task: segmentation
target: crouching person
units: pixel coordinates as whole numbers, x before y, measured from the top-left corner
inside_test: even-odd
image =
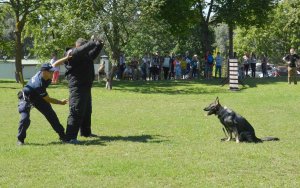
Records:
[[[65,141],[65,134],[63,126],[60,124],[59,120],[50,103],[55,104],[65,105],[68,101],[67,99],[59,100],[50,97],[45,89],[51,84],[52,77],[55,70],[50,64],[42,64],[40,71],[35,74],[30,80],[24,88],[18,94],[19,101],[18,108],[21,118],[19,124],[17,139],[17,145],[23,145],[26,137],[26,131],[30,124],[30,111],[32,106],[34,107],[43,114],[57,134],[58,134],[61,141]]]

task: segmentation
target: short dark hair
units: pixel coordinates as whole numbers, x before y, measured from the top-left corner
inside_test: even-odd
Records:
[[[85,44],[86,42],[87,44],[87,40],[83,38],[78,38],[76,42],[76,44],[78,44],[80,46]]]

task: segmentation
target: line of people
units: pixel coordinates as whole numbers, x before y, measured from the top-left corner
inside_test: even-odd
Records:
[[[191,57],[188,51],[183,55],[175,55],[174,53],[170,54],[167,52],[165,52],[164,56],[160,56],[158,52],[157,52],[152,55],[147,54],[143,56],[139,61],[138,58],[133,58],[127,63],[126,63],[124,54],[121,55],[118,67],[120,67],[116,74],[116,79],[140,80],[154,80],[189,79],[194,79],[202,77],[208,79],[212,78],[213,68],[215,65],[215,77],[221,78],[222,74],[222,65],[224,60],[219,51],[215,57],[212,56],[211,52],[208,51],[207,54],[200,59],[196,54]]]
[[[256,77],[257,68],[261,68],[262,76],[263,77],[267,77],[271,76],[268,73],[268,59],[266,55],[264,54],[263,54],[259,57],[258,58],[254,52],[249,53],[245,52],[242,58],[242,65],[240,68],[240,75],[243,75],[240,77],[250,77],[250,76],[254,78]],[[259,62],[261,63],[261,67],[258,67],[257,64]],[[249,71],[251,70],[251,75],[249,75]]]

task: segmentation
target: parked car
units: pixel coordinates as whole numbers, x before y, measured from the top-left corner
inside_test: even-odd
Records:
[[[283,76],[287,76],[288,75],[288,71],[287,66],[278,66],[275,68],[276,70],[275,74],[274,72],[274,77]]]
[[[267,64],[267,77],[274,77],[275,74],[274,74],[276,70],[275,66],[272,64]],[[262,78],[263,76],[262,70],[261,63],[256,63],[256,68],[255,77]],[[250,77],[252,74],[252,70],[250,69],[248,73]]]

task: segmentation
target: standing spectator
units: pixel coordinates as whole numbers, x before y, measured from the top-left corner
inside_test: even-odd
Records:
[[[57,84],[59,80],[59,71],[60,69],[58,65],[57,67],[53,67],[54,69],[53,77],[52,80],[52,84]],[[57,53],[55,52],[54,51],[51,55],[51,57],[50,64],[53,65],[57,60]]]
[[[95,136],[91,131],[91,124],[92,102],[91,90],[95,75],[94,70],[94,65],[93,60],[98,56],[100,52],[103,47],[103,43],[101,40],[95,39],[92,36],[92,40],[88,41],[80,37],[76,42],[75,48],[70,49],[68,53],[73,57],[66,63],[66,77],[68,81],[70,97],[69,98],[69,102],[70,112],[67,123],[66,136],[67,141],[71,143],[78,144],[77,137],[80,129],[81,136],[88,137]]]
[[[296,53],[294,48],[291,48],[290,50],[290,54],[284,57],[283,59],[286,63],[287,61],[288,67],[288,83],[291,84],[292,80],[296,86],[297,83],[297,79],[296,77],[297,73],[296,66],[297,66],[296,62],[299,61],[300,58]]]
[[[153,53],[150,57],[149,62],[149,76],[148,80],[153,80],[154,70],[155,72],[154,68],[154,64],[153,60],[154,56]]]
[[[158,80],[159,78],[160,60],[159,54],[160,53],[156,52],[155,53],[152,60],[152,68],[153,66],[152,72],[153,70],[152,80]]]
[[[165,54],[165,55],[162,67],[163,67],[164,76],[164,80],[167,80],[168,78],[169,72],[170,70],[171,58],[168,53],[167,51]]]
[[[179,56],[176,56],[174,62],[173,61],[175,72],[175,79],[181,79],[182,72],[181,69],[181,64]]]
[[[217,79],[217,72],[219,74],[219,78],[221,78],[221,74],[223,58],[221,57],[220,52],[217,52],[217,56],[215,58],[216,63],[215,76]]]
[[[148,58],[145,54],[143,58],[142,57],[142,62],[140,66],[141,72],[142,80],[145,80],[146,82],[147,78],[148,63]]]
[[[65,141],[65,135],[63,126],[61,125],[57,116],[51,105],[51,104],[59,104],[64,105],[69,101],[66,99],[62,100],[58,100],[50,97],[45,89],[51,84],[52,75],[55,70],[50,64],[43,64],[39,72],[38,72],[31,78],[27,84],[23,89],[23,90],[18,93],[19,104],[18,105],[18,110],[21,116],[19,124],[17,139],[18,139],[17,144],[20,145],[24,145],[24,141],[26,137],[26,132],[30,125],[30,116],[31,106],[33,106],[44,115],[52,127],[59,136],[59,140]]]
[[[245,74],[246,77],[248,77],[249,65],[250,57],[249,59],[249,54],[247,53],[245,53],[243,57],[243,62]]]
[[[209,50],[207,53],[206,65],[207,67],[206,66],[207,71],[207,75],[206,75],[207,77],[205,78],[210,79],[212,78],[212,74],[214,63],[214,59],[211,52]]]
[[[181,75],[184,80],[185,78],[187,67],[187,62],[185,61],[185,57],[184,56],[180,56],[179,61],[180,61],[181,69]]]
[[[158,80],[159,66],[159,60],[160,60],[158,52],[156,52],[153,57],[150,65],[150,70],[152,78],[152,80]]]
[[[170,59],[171,57],[170,62],[170,66],[169,79],[175,79],[175,67],[174,63],[175,59],[175,55],[176,54],[172,53]]]
[[[184,60],[186,63],[186,67],[184,75],[185,75],[185,78],[191,78],[190,74],[191,76],[191,60],[192,60],[189,55],[189,51],[186,51],[185,55]]]
[[[199,71],[198,69],[197,71],[199,64],[199,63],[197,55],[195,54],[192,58],[191,62],[192,74],[192,78],[194,78],[198,77]]]
[[[126,67],[126,62],[124,53],[121,53],[119,59],[118,66],[118,70],[117,77],[118,79],[122,79],[123,73]]]
[[[250,58],[251,71],[251,75],[254,79],[256,75],[256,60],[257,62],[256,56],[254,52],[252,52]]]
[[[207,59],[205,55],[203,56],[202,57],[199,61],[199,65],[198,63],[199,67],[199,77],[202,76],[205,80],[206,76],[206,73],[207,75],[206,70],[206,59]]]
[[[130,67],[131,65],[133,72],[133,80],[138,80],[139,78],[139,70],[138,72],[139,63],[138,59],[135,57],[133,57],[131,61]]]
[[[265,54],[263,54],[261,60],[261,67],[262,69],[263,77],[268,77],[267,70],[267,58]]]
[[[162,80],[162,78],[163,74],[162,76],[163,70],[162,69],[162,65],[164,61],[164,56],[160,55],[159,56],[158,60],[159,58],[158,63],[158,80]]]
[[[208,75],[208,64],[207,60],[209,53],[209,51],[207,51],[203,58],[204,62],[204,78],[207,79]]]

